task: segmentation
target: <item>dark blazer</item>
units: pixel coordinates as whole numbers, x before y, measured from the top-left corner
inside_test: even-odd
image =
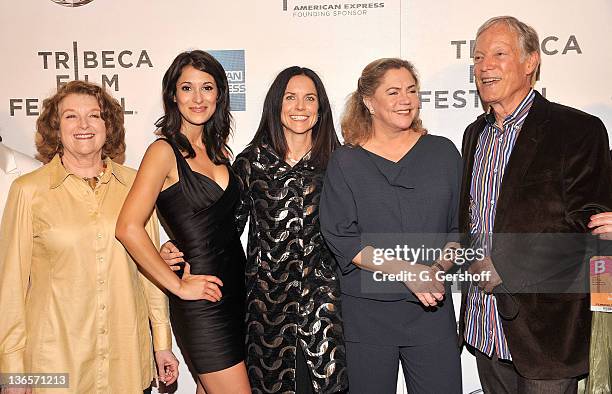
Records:
[[[505,171],[497,204],[491,258],[503,282],[495,291],[499,312],[515,367],[522,376],[533,379],[558,379],[576,376],[587,373],[590,330],[589,295],[584,288],[575,291],[576,278],[581,277],[586,282],[586,266],[585,262],[589,216],[612,209],[612,182],[607,131],[600,119],[575,109],[550,102],[536,92],[536,97],[518,137]],[[475,150],[479,136],[485,126],[485,116],[481,115],[464,133],[462,151],[464,163],[459,214],[460,232],[469,235],[469,202]],[[466,298],[464,293],[460,323],[460,334],[464,332],[465,304]],[[571,285],[575,285],[572,291],[565,290]]]

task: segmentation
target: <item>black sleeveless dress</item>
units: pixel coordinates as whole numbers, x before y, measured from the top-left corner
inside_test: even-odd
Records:
[[[179,181],[160,193],[156,202],[158,215],[167,233],[184,254],[184,258],[190,265],[192,274],[204,274],[218,276],[223,283],[221,300],[215,303],[207,300],[185,301],[169,293],[171,323],[175,336],[187,363],[199,374],[217,371],[233,366],[244,359],[245,273],[245,257],[237,229],[235,214],[239,201],[240,193],[238,180],[228,164],[229,182],[225,191],[209,177],[192,171],[179,149],[170,140],[162,139],[171,145],[176,157]],[[176,273],[182,278],[183,270]]]

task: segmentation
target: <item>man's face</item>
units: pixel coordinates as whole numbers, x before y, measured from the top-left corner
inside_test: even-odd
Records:
[[[531,75],[537,65],[537,53],[523,56],[519,45],[517,33],[503,23],[498,23],[488,28],[477,38],[474,53],[474,72],[479,93],[484,103],[493,106],[494,111],[509,114],[518,106],[531,87]]]

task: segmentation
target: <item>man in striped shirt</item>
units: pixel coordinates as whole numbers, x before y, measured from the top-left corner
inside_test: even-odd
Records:
[[[484,23],[478,31],[474,51],[474,72],[479,93],[487,111],[465,130],[463,145],[464,168],[460,212],[460,227],[469,237],[471,247],[483,248],[487,257],[469,266],[470,273],[491,272],[490,280],[468,285],[462,305],[461,333],[466,344],[475,351],[480,379],[486,393],[570,393],[576,391],[577,377],[587,373],[588,343],[590,320],[587,295],[583,293],[563,294],[559,287],[550,286],[550,277],[566,285],[582,270],[586,243],[580,234],[574,250],[565,252],[556,233],[586,234],[589,216],[612,208],[612,183],[606,130],[599,119],[574,109],[549,102],[533,89],[540,67],[539,39],[534,29],[512,17],[496,17]],[[534,244],[527,234],[555,234],[553,242]],[[544,287],[554,289],[542,295]]]

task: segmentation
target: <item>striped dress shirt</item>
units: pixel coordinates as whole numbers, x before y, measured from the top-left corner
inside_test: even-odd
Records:
[[[485,249],[485,255],[490,255],[491,242],[497,203],[505,170],[520,130],[531,107],[535,95],[533,88],[514,111],[503,120],[503,129],[498,128],[488,115],[484,131],[480,134],[474,156],[474,164],[470,189],[470,231],[473,241],[472,247]],[[490,357],[494,354],[500,359],[512,360],[503,330],[497,308],[496,300],[493,295],[484,293],[480,288],[471,284],[468,291],[465,321],[465,338],[467,343]]]

